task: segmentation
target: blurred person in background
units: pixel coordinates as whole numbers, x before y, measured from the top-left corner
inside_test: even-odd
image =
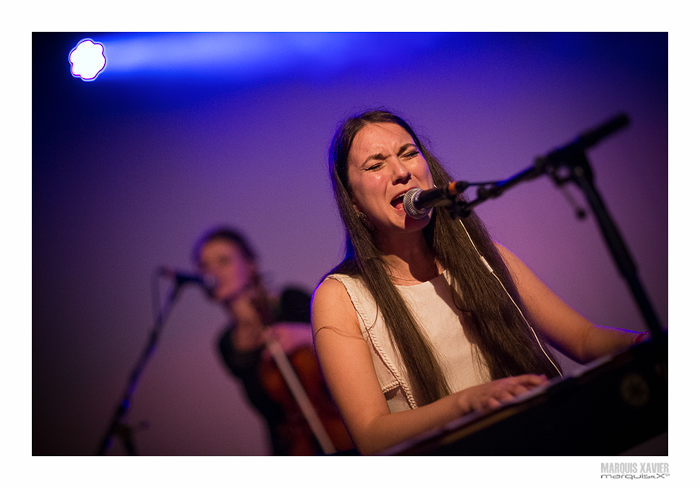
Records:
[[[272,296],[266,288],[258,268],[256,253],[244,235],[235,229],[220,227],[206,232],[193,247],[192,258],[200,273],[214,279],[215,284],[208,291],[209,299],[223,308],[229,320],[218,341],[220,357],[228,370],[244,387],[248,401],[264,419],[268,430],[271,450],[274,455],[308,455],[342,453],[352,453],[353,446],[322,378],[314,350],[310,320],[310,294],[297,288],[285,288],[279,296]]]

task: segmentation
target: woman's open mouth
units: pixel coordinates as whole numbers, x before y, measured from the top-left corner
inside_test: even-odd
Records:
[[[403,198],[406,192],[404,192],[398,195],[390,202],[392,206],[398,210],[403,210]]]

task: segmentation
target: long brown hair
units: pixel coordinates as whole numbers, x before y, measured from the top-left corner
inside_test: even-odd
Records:
[[[506,266],[481,221],[472,210],[468,217],[453,219],[445,208],[435,208],[430,223],[422,230],[428,246],[452,278],[452,295],[456,306],[462,313],[471,338],[478,345],[493,379],[526,373],[545,374],[551,378],[558,371],[540,347],[503,288],[486,269],[480,260],[479,252],[483,255],[524,314],[528,315]],[[421,142],[414,131],[401,117],[384,110],[373,110],[351,117],[339,125],[329,149],[329,170],[336,202],[346,230],[346,258],[330,272],[362,277],[382,313],[391,337],[405,364],[420,403],[427,404],[450,393],[445,377],[414,318],[386,271],[382,254],[377,247],[371,231],[363,224],[353,206],[348,175],[348,156],[355,136],[365,125],[375,123],[393,123],[403,128],[409,133],[428,164],[435,185],[443,186],[454,180]],[[479,253],[472,246],[460,221],[469,233]]]

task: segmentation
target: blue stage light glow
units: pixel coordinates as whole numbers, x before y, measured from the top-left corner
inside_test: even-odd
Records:
[[[105,52],[104,45],[95,42],[91,39],[87,38],[82,40],[73,48],[69,54],[69,60],[71,67],[71,73],[75,78],[80,78],[84,81],[94,81],[106,66],[107,60],[105,56]]]
[[[430,47],[442,33],[325,33],[319,32],[301,33],[239,32],[235,33],[115,33],[103,34],[100,40],[109,50],[109,70],[106,76],[117,78],[138,76],[178,78],[199,78],[252,80],[260,77],[292,72],[319,75],[337,70],[357,62],[377,61]]]

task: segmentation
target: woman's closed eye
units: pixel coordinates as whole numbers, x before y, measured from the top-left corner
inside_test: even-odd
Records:
[[[365,168],[365,171],[373,171],[377,170],[382,167],[382,162],[377,162]]]

